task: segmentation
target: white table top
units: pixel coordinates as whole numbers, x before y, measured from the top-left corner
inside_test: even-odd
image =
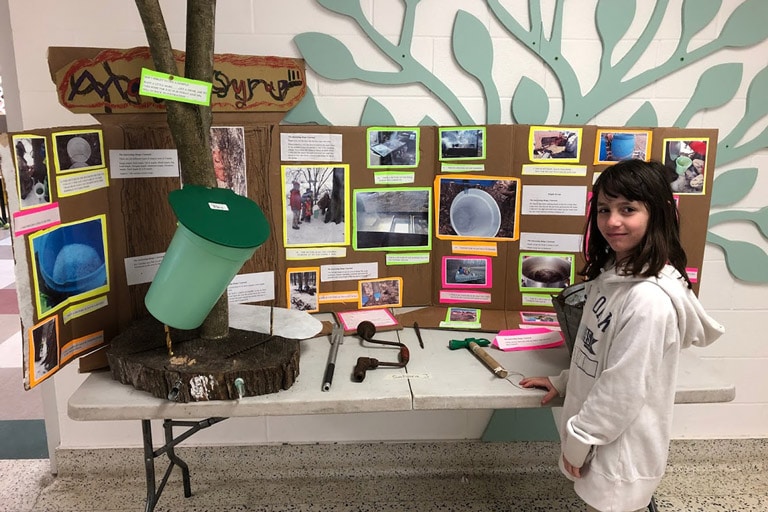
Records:
[[[151,394],[113,380],[109,372],[92,373],[68,400],[68,416],[75,420],[104,420],[225,417],[288,415],[393,411],[412,410],[412,397],[407,379],[392,379],[393,375],[405,375],[405,368],[380,368],[368,371],[363,383],[352,382],[351,373],[359,356],[375,357],[381,361],[396,361],[397,350],[380,345],[362,344],[358,337],[346,337],[338,352],[334,377],[330,391],[324,393],[321,388],[330,346],[329,335],[301,341],[300,373],[291,388],[275,393],[236,400],[178,403],[155,397]],[[392,331],[375,335],[377,339],[397,341],[397,332]]]
[[[418,410],[431,409],[493,409],[539,407],[544,391],[527,389],[514,385],[525,376],[539,376],[556,375],[569,365],[568,352],[564,345],[560,348],[553,349],[507,352],[491,347],[483,348],[510,373],[506,379],[496,377],[469,349],[450,350],[447,343],[451,339],[464,339],[470,337],[493,339],[492,333],[475,333],[420,329],[425,348],[420,350],[415,333],[412,329],[406,329],[399,334],[403,342],[411,348],[412,362],[408,366],[408,372],[414,376],[410,380],[413,393],[413,408]],[[553,405],[562,404],[556,400]]]
[[[497,377],[477,358],[468,350],[448,350],[448,341],[453,338],[482,337],[493,340],[493,334],[487,333],[452,332],[420,329],[425,349],[418,348],[418,342],[413,329],[406,329],[400,332],[401,339],[416,355],[408,366],[408,373],[412,374],[413,408],[417,410],[430,409],[494,409],[540,407],[540,401],[546,391],[522,388],[516,385],[523,377],[556,375],[569,366],[569,355],[565,345],[551,349],[505,352],[494,347],[486,347],[486,351],[510,373],[506,380]],[[675,403],[707,403],[732,401],[735,396],[735,387],[720,376],[712,362],[698,358],[690,349],[681,352],[675,398]],[[561,405],[563,399],[556,399],[550,404]],[[416,378],[421,374],[426,378]],[[426,357],[420,357],[422,351]]]
[[[363,383],[352,382],[352,369],[359,356],[375,357],[381,361],[397,361],[397,350],[392,347],[363,343],[355,336],[347,336],[339,349],[332,389],[327,392],[320,391],[330,345],[328,336],[301,341],[300,374],[291,388],[277,393],[228,401],[177,403],[158,398],[113,380],[108,372],[92,373],[69,399],[68,415],[75,420],[180,419],[193,418],[286,415],[453,409],[493,409],[539,407],[544,391],[518,388],[515,384],[522,376],[555,375],[568,366],[568,353],[564,346],[553,349],[507,352],[492,348],[485,349],[510,372],[508,379],[497,378],[468,349],[452,350],[447,348],[449,339],[475,336],[493,338],[489,334],[421,329],[425,349],[420,349],[414,330],[409,329],[377,333],[375,338],[392,341],[400,340],[409,347],[411,356],[406,368],[380,368],[368,371]],[[682,352],[676,396],[676,403],[726,402],[735,398],[735,388],[721,377],[712,363],[687,350]]]

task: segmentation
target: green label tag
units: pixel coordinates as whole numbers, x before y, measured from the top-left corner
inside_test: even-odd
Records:
[[[210,104],[210,99],[212,87],[212,83],[162,73],[145,68],[142,68],[140,83],[139,94],[145,96],[201,105],[206,106]]]

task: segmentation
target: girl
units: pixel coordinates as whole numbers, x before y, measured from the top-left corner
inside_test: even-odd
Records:
[[[519,383],[524,387],[540,387],[548,390],[541,404],[545,404],[558,394],[565,397],[559,428],[562,446],[561,471],[574,482],[574,490],[587,503],[589,511],[622,512],[646,509],[665,471],[669,445],[679,351],[691,345],[706,346],[723,334],[723,327],[706,314],[693,292],[686,271],[686,256],[680,241],[677,211],[662,163],[627,160],[616,164],[604,171],[595,183],[589,209],[584,253],[587,263],[579,274],[586,278],[587,297],[569,368],[556,377],[525,378]]]

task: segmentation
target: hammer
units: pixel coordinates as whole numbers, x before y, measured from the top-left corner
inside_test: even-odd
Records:
[[[474,354],[499,378],[506,378],[508,374],[507,370],[482,348],[483,347],[490,345],[490,341],[483,338],[467,338],[463,340],[450,340],[448,348],[452,350],[467,348]]]

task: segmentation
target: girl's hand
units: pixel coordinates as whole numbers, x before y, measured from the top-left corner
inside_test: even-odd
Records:
[[[522,379],[519,383],[519,385],[525,388],[539,388],[548,391],[542,399],[540,404],[545,405],[559,394],[548,377],[531,377]]]
[[[575,467],[566,459],[564,455],[563,456],[563,463],[566,470],[569,474],[576,478],[580,478],[581,476],[581,468],[579,467]]]

